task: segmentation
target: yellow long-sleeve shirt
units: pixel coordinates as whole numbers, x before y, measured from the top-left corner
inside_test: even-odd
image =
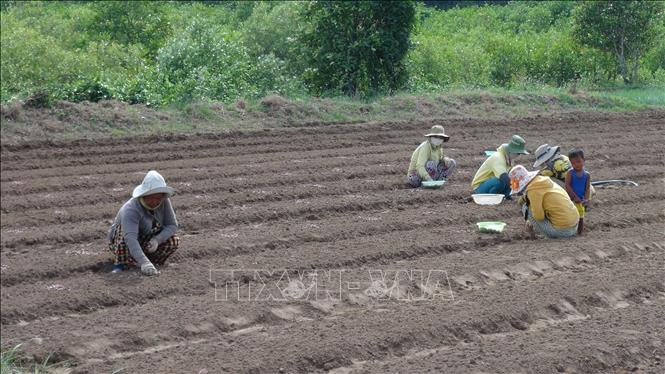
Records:
[[[564,189],[557,184],[551,181],[549,177],[540,176],[536,176],[529,184],[526,189],[526,194],[530,203],[529,208],[533,215],[534,219],[541,221],[547,218],[552,224],[552,226],[558,229],[566,229],[575,226],[578,222],[580,217],[577,209]]]
[[[507,160],[504,147],[502,146],[497,149],[497,151],[486,159],[477,171],[472,181],[472,190],[475,190],[480,184],[493,177],[499,178],[501,174],[509,172],[510,168],[510,165]]]
[[[549,177],[553,177],[562,181],[564,181],[566,172],[572,167],[568,157],[563,155],[559,155],[553,160],[542,165],[539,174],[543,176]]]
[[[430,180],[431,178],[425,168],[426,163],[429,161],[442,162],[444,156],[442,148],[441,146],[435,147],[427,139],[416,148],[412,155],[407,175],[416,170],[423,180]]]

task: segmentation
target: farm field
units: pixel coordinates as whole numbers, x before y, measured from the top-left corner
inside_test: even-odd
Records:
[[[329,124],[210,134],[31,143],[1,146],[1,331],[3,351],[20,343],[38,361],[67,362],[72,372],[292,373],[297,372],[363,373],[464,372],[541,373],[636,372],[663,373],[665,362],[665,111],[653,109],[627,113],[580,112],[543,114],[516,119],[459,119]],[[632,179],[640,186],[600,187],[585,220],[586,234],[570,240],[530,240],[525,234],[518,204],[508,201],[498,206],[475,206],[470,197],[470,181],[484,157],[483,150],[495,148],[516,132],[524,137],[531,152],[542,143],[561,145],[563,151],[583,146],[593,179]],[[159,171],[178,192],[172,199],[180,226],[180,250],[156,278],[142,277],[135,270],[113,275],[105,234],[121,205],[150,168]],[[344,270],[353,284],[339,300],[220,300],[217,269],[275,269],[266,282],[280,283],[280,268],[291,272]],[[404,182],[410,154],[433,124],[441,124],[452,137],[443,150],[458,162],[457,174],[440,190],[410,189]],[[396,269],[439,269],[446,273],[441,285],[446,292],[419,301],[399,297],[425,289],[416,281],[402,282],[387,295],[379,293],[369,274],[381,270],[389,274]],[[476,221],[499,220],[508,223],[503,234],[478,234]],[[525,156],[521,162],[531,170],[534,156]]]

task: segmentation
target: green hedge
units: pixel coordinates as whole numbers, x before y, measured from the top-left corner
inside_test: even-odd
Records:
[[[611,55],[576,44],[571,35],[574,2],[514,2],[504,6],[474,6],[443,11],[418,5],[413,28],[408,38],[391,38],[380,29],[366,28],[362,21],[340,23],[323,3],[295,2],[240,2],[210,4],[195,2],[14,2],[2,7],[0,20],[2,53],[0,98],[3,102],[35,95],[46,98],[45,104],[52,100],[95,101],[110,98],[128,102],[161,105],[183,104],[194,101],[232,101],[240,98],[253,99],[273,93],[288,96],[354,93],[358,90],[386,93],[401,89],[408,91],[432,91],[455,87],[509,87],[533,84],[562,87],[574,82],[579,85],[602,85],[617,82],[616,63]],[[665,84],[665,25],[659,25],[657,31],[663,37],[643,56],[639,77],[643,84]],[[357,6],[359,15],[389,17],[385,5],[364,3]],[[366,45],[371,52],[363,53],[367,60],[358,65],[342,47],[348,45]],[[328,39],[340,40],[339,29],[353,41],[353,34],[362,35],[356,44],[345,40],[329,51],[316,47]],[[391,47],[383,51],[381,42],[395,39]],[[408,45],[406,56],[396,49]],[[335,71],[327,71],[327,65],[335,66]],[[375,66],[389,72],[374,71]],[[316,29],[325,24],[328,29]]]

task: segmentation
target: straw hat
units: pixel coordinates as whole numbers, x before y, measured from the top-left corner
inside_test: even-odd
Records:
[[[543,144],[537,148],[535,152],[536,160],[533,166],[536,168],[540,166],[548,161],[560,150],[560,146],[551,146],[547,144]]]
[[[511,194],[518,194],[522,192],[533,179],[537,176],[539,172],[535,171],[529,172],[523,165],[517,165],[512,168],[508,174],[511,182]]]
[[[517,135],[513,135],[509,143],[505,144],[506,148],[509,153],[518,154],[529,154],[529,153],[525,148],[525,141],[521,136]]]
[[[136,198],[152,194],[161,193],[165,193],[170,196],[176,191],[174,189],[166,185],[164,178],[157,171],[151,170],[146,174],[143,180],[142,184],[139,185],[133,190],[132,197]]]
[[[430,133],[426,134],[425,137],[439,137],[443,138],[444,142],[446,142],[449,140],[450,136],[446,134],[445,133],[444,127],[440,125],[434,125],[431,129]]]

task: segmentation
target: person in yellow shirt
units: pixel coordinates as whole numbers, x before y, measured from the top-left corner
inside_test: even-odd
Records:
[[[509,142],[498,147],[496,152],[487,158],[476,172],[472,182],[472,190],[477,194],[503,194],[510,199],[510,181],[508,175],[513,160],[519,155],[528,153],[525,148],[525,140],[518,135],[513,135]]]
[[[415,188],[420,186],[423,181],[434,181],[444,180],[450,177],[453,173],[456,167],[455,160],[444,156],[442,148],[442,144],[448,141],[450,137],[445,132],[444,128],[440,125],[436,125],[431,128],[430,133],[426,134],[427,140],[420,144],[412,154],[407,176],[407,182],[410,186]]]
[[[572,237],[577,234],[580,216],[577,209],[565,190],[548,177],[540,176],[538,171],[528,172],[524,166],[518,165],[510,170],[509,175],[511,182],[511,195],[524,195],[517,201],[522,204],[522,209],[526,222],[527,231],[533,236],[537,233],[552,238]]]

